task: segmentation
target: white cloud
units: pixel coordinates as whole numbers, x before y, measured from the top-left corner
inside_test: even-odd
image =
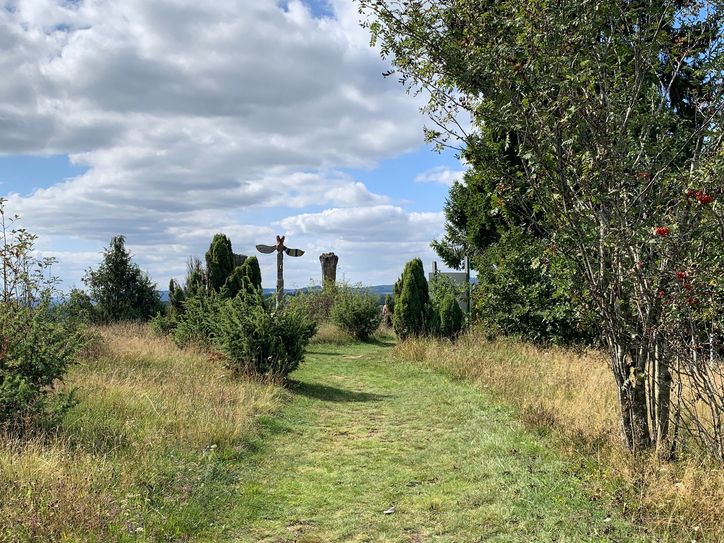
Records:
[[[454,182],[462,182],[464,171],[453,170],[445,166],[439,166],[416,175],[415,182],[429,183],[430,182],[439,183],[448,186],[452,186]]]
[[[13,76],[0,78],[0,154],[68,154],[74,163],[88,167],[87,173],[23,197],[11,194],[9,208],[22,214],[27,228],[47,238],[48,251],[68,237],[103,244],[114,234],[125,233],[139,260],[161,283],[182,268],[187,254],[200,254],[213,232],[230,232],[236,244],[249,245],[254,237],[272,235],[271,227],[248,224],[244,214],[266,208],[333,207],[319,228],[331,236],[364,238],[363,225],[368,225],[371,240],[390,239],[400,227],[421,242],[429,217],[408,214],[339,169],[364,166],[418,147],[423,121],[417,106],[396,82],[381,78],[385,67],[359,23],[355,5],[347,0],[330,2],[336,17],[314,18],[303,2],[292,0],[283,10],[276,0],[205,2],[174,0],[151,2],[144,0],[63,2],[55,0],[17,0],[11,9],[0,9],[0,70]],[[303,229],[312,240],[313,214],[284,219],[280,226]],[[363,219],[378,213],[373,225]]]

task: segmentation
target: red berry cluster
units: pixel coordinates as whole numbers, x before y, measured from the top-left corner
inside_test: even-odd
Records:
[[[693,189],[688,189],[686,195],[690,198],[696,199],[700,204],[705,205],[710,204],[714,200],[713,196],[704,192]]]
[[[681,281],[683,290],[691,292],[693,290],[693,286],[688,280],[688,273],[685,271],[680,271],[676,272],[676,278]],[[695,297],[689,294],[684,300],[687,305],[694,305],[699,303],[699,300]]]
[[[654,233],[658,236],[663,237],[668,237],[670,233],[670,229],[668,227],[664,226],[659,226],[654,229]]]

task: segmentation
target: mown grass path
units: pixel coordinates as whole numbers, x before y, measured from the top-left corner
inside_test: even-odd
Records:
[[[390,345],[361,345],[341,346],[318,344],[310,347],[306,363],[292,376],[298,383],[290,390],[289,401],[279,415],[265,420],[261,448],[239,488],[233,504],[224,514],[226,528],[209,539],[245,542],[544,542],[643,541],[626,524],[610,516],[604,505],[588,500],[579,482],[567,472],[564,464],[516,421],[511,410],[496,404],[473,387],[392,359]]]

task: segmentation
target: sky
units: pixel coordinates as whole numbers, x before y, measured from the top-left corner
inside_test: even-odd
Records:
[[[352,283],[389,284],[397,279],[406,261],[419,255],[428,271],[436,257],[428,244],[443,234],[443,207],[449,186],[464,170],[452,152],[439,154],[423,141],[422,97],[409,95],[395,79],[381,76],[390,67],[370,45],[368,32],[360,27],[356,3],[349,0],[226,0],[218,3],[193,0],[0,0],[0,131],[0,196],[8,199],[6,210],[22,216],[22,226],[38,235],[38,254],[59,259],[53,270],[62,280],[62,289],[80,286],[84,271],[99,264],[103,249],[114,235],[124,235],[138,265],[164,290],[172,277],[183,279],[188,256],[203,256],[215,232],[228,234],[237,253],[259,256],[265,288],[275,286],[275,256],[256,254],[255,244],[273,244],[276,233],[287,235],[287,246],[307,251],[303,257],[285,260],[286,287],[302,287],[321,280],[319,254],[332,251],[339,256],[338,276]]]

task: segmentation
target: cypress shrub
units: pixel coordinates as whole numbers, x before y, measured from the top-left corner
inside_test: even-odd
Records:
[[[442,299],[440,303],[439,314],[439,335],[452,339],[456,338],[462,329],[464,320],[464,316],[458,302],[454,296],[448,293]]]
[[[221,298],[234,298],[242,291],[246,294],[251,295],[262,291],[262,279],[258,259],[254,256],[245,259],[242,265],[236,267],[233,272],[227,279],[221,290]]]
[[[234,256],[230,239],[225,235],[220,233],[215,235],[205,256],[206,262],[206,267],[209,291],[218,293],[222,288],[229,277],[234,271]]]
[[[406,263],[399,286],[395,286],[396,295],[394,303],[395,312],[393,318],[393,324],[395,332],[399,338],[403,340],[409,337],[421,336],[428,332],[432,314],[427,281],[424,276],[424,272],[422,262],[418,257]]]

